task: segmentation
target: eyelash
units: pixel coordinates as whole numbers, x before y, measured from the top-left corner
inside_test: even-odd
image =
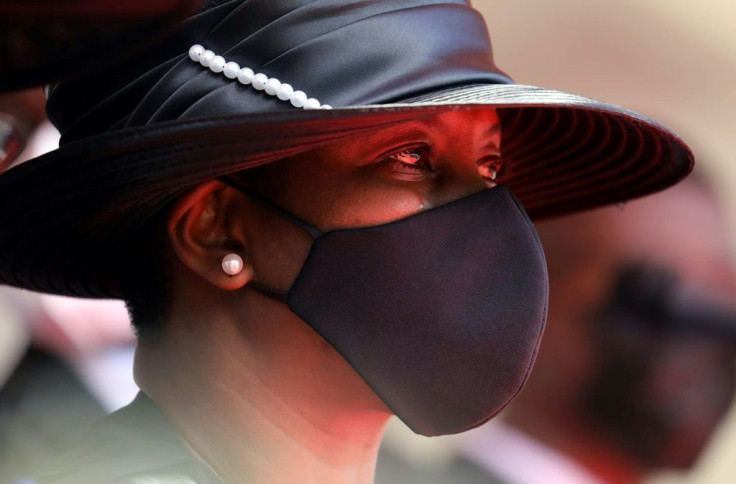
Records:
[[[413,146],[406,146],[379,157],[379,163],[400,174],[416,177],[425,177],[431,174],[435,170],[430,160],[429,151],[429,147],[425,145],[415,145]],[[402,157],[406,160],[409,157],[413,158],[413,162],[402,161]]]

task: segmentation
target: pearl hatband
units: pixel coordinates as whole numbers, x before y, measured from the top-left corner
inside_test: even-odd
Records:
[[[333,109],[330,105],[320,103],[316,98],[309,98],[302,90],[295,90],[290,84],[284,83],[275,78],[269,78],[266,74],[254,72],[251,68],[245,67],[241,68],[236,62],[229,61],[210,50],[205,49],[202,45],[196,44],[189,48],[189,56],[191,60],[199,63],[213,72],[218,74],[222,74],[229,79],[236,80],[244,85],[250,85],[254,88],[278,99],[284,101],[289,101],[295,108],[312,109]]]

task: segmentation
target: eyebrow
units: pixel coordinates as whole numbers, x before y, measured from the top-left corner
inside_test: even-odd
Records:
[[[387,143],[395,143],[419,137],[431,137],[434,133],[434,127],[421,122],[413,121],[409,123],[404,123],[372,134],[368,143],[372,145],[381,145]]]
[[[405,123],[403,123],[392,128],[387,128],[384,133],[376,134],[375,140],[380,142],[418,136],[429,136],[435,134],[442,129],[437,123],[433,123],[429,120],[422,121],[418,120]],[[499,121],[490,125],[485,134],[488,137],[494,137],[500,134],[502,128]]]
[[[431,118],[427,119],[420,119],[406,122],[368,134],[368,136],[362,144],[368,150],[374,150],[379,146],[386,144],[396,144],[413,140],[417,138],[431,138],[442,132],[442,126]],[[491,151],[499,150],[501,144],[500,135],[502,126],[499,121],[495,123],[488,123],[488,128],[484,130],[484,138],[489,140],[483,144],[483,149]]]

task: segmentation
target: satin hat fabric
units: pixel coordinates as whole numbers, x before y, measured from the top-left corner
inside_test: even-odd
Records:
[[[0,282],[45,292],[92,297],[121,297],[114,261],[125,260],[125,247],[151,216],[187,188],[204,181],[302,152],[334,140],[453,110],[498,109],[503,129],[503,167],[497,181],[511,190],[533,218],[557,215],[631,199],[673,185],[691,170],[694,158],[685,144],[667,128],[633,112],[579,96],[515,83],[494,65],[490,41],[483,18],[466,1],[414,0],[365,1],[361,0],[222,0],[209,2],[201,12],[186,21],[177,32],[126,63],[81,79],[52,87],[46,111],[62,135],[60,149],[9,170],[0,177]],[[187,52],[197,43],[229,60],[285,82],[334,107],[330,110],[304,110],[193,62]]]

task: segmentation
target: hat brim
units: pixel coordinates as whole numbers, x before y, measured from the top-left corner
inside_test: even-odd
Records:
[[[571,94],[526,85],[470,85],[430,94],[397,104],[352,107],[329,110],[293,110],[203,119],[181,120],[111,132],[78,141],[6,171],[0,178],[0,279],[3,283],[44,292],[87,297],[121,297],[114,262],[124,256],[126,245],[150,217],[179,193],[203,181],[284,158],[339,139],[452,110],[497,109],[502,122],[504,167],[500,181],[516,195],[532,218],[543,218],[625,201],[666,188],[686,176],[693,167],[693,154],[675,134],[658,124],[631,111]]]

